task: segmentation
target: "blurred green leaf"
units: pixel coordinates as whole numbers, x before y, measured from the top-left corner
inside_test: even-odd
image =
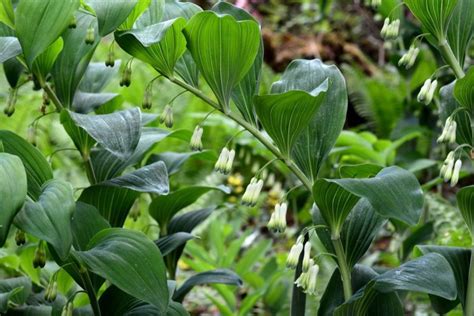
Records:
[[[14,278],[0,280],[0,313],[6,313],[9,308],[9,302],[19,305],[24,304],[28,298],[32,291],[32,283],[30,279],[26,277],[18,277]]]
[[[457,201],[459,209],[463,217],[466,224],[471,232],[471,236],[474,236],[474,185],[464,187],[458,191],[457,196]]]
[[[98,22],[99,31],[99,35],[103,37],[112,32],[123,23],[132,12],[137,4],[138,0],[86,0],[87,5],[91,7],[94,11],[96,15]]]
[[[471,115],[474,114],[474,67],[470,67],[465,77],[457,80],[454,87],[454,96],[459,103],[468,110]]]
[[[0,219],[0,246],[3,246],[7,237],[11,223],[24,204],[27,194],[27,176],[22,162],[20,158],[7,153],[0,152],[0,177],[1,181],[0,188],[1,212]]]
[[[19,55],[22,51],[20,44],[17,38],[15,37],[0,37],[0,62],[2,63],[9,59],[10,59]]]

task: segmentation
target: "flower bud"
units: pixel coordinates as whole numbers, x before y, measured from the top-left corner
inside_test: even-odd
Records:
[[[109,50],[108,54],[107,55],[107,60],[106,58],[105,65],[108,67],[114,67],[115,63],[115,54],[113,50]]]
[[[89,45],[90,45],[94,44],[95,40],[95,32],[94,27],[90,26],[87,30],[86,32],[85,43]]]
[[[436,92],[437,84],[438,84],[437,80],[434,80],[430,85],[428,90],[427,91],[425,103],[427,105],[431,102],[434,96],[435,90]]]
[[[417,98],[418,102],[427,104],[426,102],[427,94],[430,88],[431,84],[431,80],[429,77],[424,83],[420,90],[418,95]]]
[[[258,198],[263,187],[263,180],[261,180],[261,179],[257,181],[254,177],[253,179],[255,179],[254,183],[248,184],[250,185],[246,188],[249,190],[248,202],[247,205],[251,207],[255,206],[257,204]]]
[[[454,163],[454,159],[450,159],[447,163],[444,174],[444,181],[446,182],[450,180],[452,176]]]
[[[454,144],[456,141],[456,133],[457,125],[456,121],[452,120],[451,125],[450,123],[449,129],[447,132],[447,139],[449,143]]]
[[[33,266],[34,268],[38,268],[38,267],[42,268],[45,266],[46,262],[46,255],[43,241],[40,241],[35,251],[33,262]]]
[[[291,269],[295,269],[297,266],[300,255],[303,249],[303,244],[302,242],[297,240],[296,244],[292,246],[286,261],[286,267]]]
[[[252,202],[252,199],[254,187],[257,182],[257,178],[253,177],[250,182],[245,191],[242,197],[242,204],[250,206]]]
[[[65,306],[64,306],[62,311],[61,316],[73,316],[73,314],[74,306],[72,301],[68,301]]]
[[[310,268],[308,274],[308,281],[305,294],[314,295],[316,294],[316,292],[317,279],[319,271],[319,267],[317,264],[313,264]]]
[[[131,73],[132,75],[131,67],[127,65],[124,70],[122,74],[122,77],[120,83],[119,83],[121,87],[126,86],[124,87],[129,87],[131,83]]]
[[[203,128],[199,125],[198,124],[195,128],[195,129],[191,138],[190,144],[191,150],[196,151],[201,151],[203,147],[202,142]]]
[[[49,96],[46,92],[43,92],[42,98],[43,100],[43,104],[47,106],[50,105],[50,101],[51,103]]]
[[[216,172],[220,172],[224,173],[225,171],[226,164],[229,156],[229,149],[228,151],[227,147],[224,147],[221,152],[215,165],[215,168],[214,168]]]
[[[382,0],[372,0],[371,2],[371,6],[374,8],[378,8],[381,4]]]
[[[10,87],[8,100],[7,102],[7,106],[4,111],[5,114],[9,117],[13,115],[15,111],[15,107],[17,100],[17,89],[11,88]]]
[[[161,115],[160,116],[160,123],[162,124],[164,123],[166,127],[170,128],[172,127],[174,122],[173,117],[173,112],[171,106],[167,104],[164,109]]]
[[[26,236],[25,232],[19,229],[19,230],[16,231],[15,237],[15,241],[18,247],[26,243]]]
[[[56,300],[57,294],[57,282],[56,280],[52,280],[48,285],[46,289],[44,299],[49,302],[53,302]]]
[[[385,18],[383,26],[381,30],[381,34],[382,38],[386,38],[387,34],[387,31],[390,23],[390,19],[388,17],[386,18]]]
[[[75,29],[77,26],[77,19],[75,15],[74,14],[70,21],[68,27],[72,29]]]
[[[225,163],[224,174],[229,174],[231,172],[233,163],[235,156],[235,151],[233,148],[229,153],[226,164]]]
[[[451,179],[451,184],[450,182],[451,187],[453,187],[457,184],[459,179],[459,174],[462,166],[462,162],[459,158],[458,161],[457,159],[454,166],[453,173]]]
[[[305,243],[304,248],[304,255],[302,263],[302,268],[303,272],[308,272],[308,271],[310,267],[310,261],[311,257],[310,256],[311,248],[311,244],[309,241]]]
[[[145,109],[151,109],[152,105],[152,92],[151,88],[146,88],[145,91],[142,103],[142,108]]]
[[[36,140],[36,130],[34,126],[29,126],[27,132],[27,139],[28,141],[31,145],[35,146],[37,145]]]

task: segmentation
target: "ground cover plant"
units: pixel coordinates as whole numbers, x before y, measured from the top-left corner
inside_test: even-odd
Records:
[[[474,69],[470,64],[471,37],[474,31],[474,2],[470,0],[373,0],[363,5],[377,20],[391,66],[370,75],[352,65],[339,66],[316,59],[293,59],[278,77],[264,66],[264,36],[258,19],[237,4],[218,2],[204,9],[194,3],[171,0],[21,0],[0,2],[0,57],[7,86],[0,135],[0,239],[1,252],[0,313],[10,315],[184,315],[214,312],[224,315],[266,314],[295,315],[403,315],[418,305],[438,314],[457,313],[474,316],[474,267],[472,239],[474,232],[474,187],[472,183],[474,92]],[[344,130],[350,104],[369,123],[360,129]],[[332,1],[321,1],[316,9],[322,22],[329,13]],[[400,123],[407,114],[418,120],[409,128]],[[456,196],[454,205],[442,197],[443,189]],[[384,235],[391,247],[380,250]],[[461,242],[444,242],[440,236],[453,240],[459,235]]]

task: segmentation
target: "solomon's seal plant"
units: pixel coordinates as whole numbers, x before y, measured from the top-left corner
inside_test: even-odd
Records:
[[[0,130],[0,246],[7,245],[12,235],[18,245],[34,245],[33,267],[52,270],[46,282],[23,277],[2,280],[0,313],[28,311],[32,313],[106,315],[188,315],[182,303],[193,286],[208,283],[241,284],[243,280],[234,272],[223,269],[204,271],[177,283],[178,263],[186,242],[196,237],[190,232],[213,212],[215,206],[176,215],[208,191],[230,192],[225,186],[189,186],[175,190],[170,187],[169,177],[178,170],[165,158],[147,159],[155,144],[166,138],[186,138],[194,152],[203,150],[207,135],[203,131],[209,115],[223,115],[264,146],[269,162],[254,172],[241,198],[241,205],[257,207],[264,188],[264,170],[270,164],[280,164],[295,180],[295,187],[302,187],[311,208],[312,225],[298,228],[285,265],[294,271],[291,306],[291,315],[305,315],[307,301],[321,294],[318,315],[403,315],[403,298],[406,291],[427,294],[438,312],[445,313],[460,303],[466,315],[474,316],[474,262],[471,249],[428,246],[416,247],[417,257],[393,269],[378,271],[360,262],[376,235],[388,221],[404,230],[419,223],[423,207],[423,190],[414,174],[400,167],[369,164],[340,166],[332,179],[320,177],[320,171],[344,126],[348,102],[345,80],[338,68],[318,60],[294,60],[264,94],[260,88],[263,58],[262,34],[258,23],[248,12],[222,1],[206,11],[191,3],[172,0],[137,0],[123,1],[101,0],[19,0],[2,2],[0,18],[1,61],[16,66],[4,68],[11,87],[5,112],[9,117],[15,113],[15,103],[23,85],[31,81],[46,94],[42,116],[51,115],[66,132],[79,155],[88,184],[84,187],[75,187],[64,179],[37,148],[16,133]],[[441,88],[441,95],[454,96],[444,104],[448,120],[439,141],[454,147],[441,167],[441,176],[455,186],[461,175],[462,160],[471,160],[473,151],[472,129],[474,68],[464,69],[466,50],[473,35],[472,0],[404,0],[405,4],[426,30],[422,37],[435,45],[454,76],[452,83]],[[147,64],[156,72],[156,76],[146,87],[143,97],[144,114],[139,108],[108,103],[117,97],[101,92],[109,78],[117,75],[120,63],[115,57],[119,48],[131,57],[122,65],[120,86],[133,88],[132,69],[139,63]],[[174,125],[173,101],[185,91],[208,106],[211,113],[188,133],[151,127],[157,120],[169,129]],[[159,113],[152,106],[153,86],[166,81],[182,89]],[[459,191],[457,198],[461,214],[474,235],[474,186],[466,186]],[[148,215],[159,229],[155,241],[140,230],[123,228],[129,213],[136,219],[140,213]],[[268,225],[284,243],[288,205],[283,197],[276,205]],[[405,24],[399,17],[386,16],[381,32],[383,38],[396,44]],[[225,145],[214,166],[217,172],[228,175],[232,170],[237,151]],[[436,72],[420,89],[418,100],[427,105],[437,98]],[[332,260],[335,267],[325,287],[318,287],[322,257]],[[103,38],[113,39],[105,62],[90,62]],[[399,62],[406,68],[413,66],[419,53],[417,46],[412,46]],[[59,289],[61,274],[67,275],[73,284],[66,290]],[[324,248],[324,252],[312,247],[316,234]],[[378,8],[385,2],[372,0],[371,5]]]

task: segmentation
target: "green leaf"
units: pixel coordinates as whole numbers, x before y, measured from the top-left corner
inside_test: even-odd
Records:
[[[69,116],[76,126],[82,129],[99,144],[119,158],[125,159],[131,156],[137,147],[141,133],[141,112],[137,107],[131,109],[115,112],[111,114],[91,115],[80,114],[69,111],[63,112],[62,116]],[[67,131],[75,143],[80,143],[80,140],[74,140],[74,138],[78,138],[76,133],[72,134]]]
[[[397,268],[388,271],[374,278],[362,289],[353,295],[351,299],[336,309],[335,315],[367,315],[369,309],[374,308],[383,308],[395,303],[395,301],[380,301],[376,299],[378,293],[392,293],[396,291],[409,291],[418,292],[440,296],[447,299],[454,299],[456,296],[456,285],[452,269],[447,260],[441,255],[435,253],[431,253],[424,256],[406,263]],[[402,315],[401,310],[397,313],[389,315]]]
[[[24,304],[30,295],[32,291],[32,283],[30,279],[26,277],[15,277],[17,278],[12,278],[0,280],[0,313],[6,313],[9,308],[9,302],[19,305]]]
[[[257,55],[252,66],[245,76],[236,87],[232,90],[232,99],[246,121],[251,123],[256,126],[257,124],[257,119],[253,102],[253,97],[258,93],[261,71],[263,60],[263,42],[261,37],[260,39],[260,44]],[[258,23],[256,19],[248,12],[229,3],[225,2],[218,2],[211,10],[221,15],[225,14],[229,14],[239,21],[253,21]]]
[[[21,54],[22,50],[19,42],[17,38],[15,37],[0,37],[0,63],[2,63],[8,60]]]
[[[474,236],[474,185],[464,187],[458,191],[457,196],[457,201],[459,209],[464,219],[464,220],[470,231],[472,236]]]
[[[468,110],[472,115],[474,112],[474,67],[470,67],[464,78],[462,78],[457,80],[454,89],[454,96],[459,103],[464,107],[468,109]]]
[[[455,307],[460,301],[463,307],[466,307],[467,291],[468,286],[467,282],[469,274],[469,268],[471,256],[471,250],[465,248],[453,247],[424,245],[416,247],[421,251],[422,254],[435,253],[442,255],[449,263],[453,271],[456,282],[457,294],[457,300],[453,302],[436,296],[430,296],[431,302],[437,313],[445,314]]]
[[[313,189],[313,195],[316,205],[317,205],[324,220],[329,226],[334,237],[338,237],[344,222],[349,214],[360,198],[360,197],[353,194],[336,183],[324,179],[320,179],[315,182]]]
[[[52,0],[48,1],[26,0],[21,0],[15,10],[15,19],[16,33],[23,50],[27,65],[31,68],[35,59],[49,47],[61,34],[68,26],[73,16],[73,13],[79,8],[80,0]]]
[[[143,233],[119,228],[111,228],[100,231],[90,242],[87,251],[79,251],[74,253],[91,271],[103,277],[123,291],[137,298],[154,305],[158,310],[160,314],[165,314],[168,306],[169,300],[168,288],[166,280],[166,272],[161,253],[154,243],[147,238]]]
[[[52,68],[58,56],[63,48],[63,42],[62,38],[59,38],[54,42],[43,52],[36,58],[33,64],[33,71],[39,78],[44,78],[48,75]]]
[[[164,21],[180,17],[184,18],[188,20],[197,13],[202,11],[201,7],[198,6],[193,3],[189,2],[182,2],[175,0],[166,0],[165,3],[164,14],[163,19]],[[191,54],[187,49],[185,52],[177,62],[175,68],[176,73],[187,83],[195,87],[198,87],[199,77],[199,72]]]
[[[96,179],[99,182],[107,180],[117,176],[128,167],[139,163],[144,157],[153,147],[156,143],[164,139],[173,135],[173,133],[162,129],[144,127],[142,131],[138,144],[133,154],[125,160],[120,159],[112,153],[102,148],[92,151],[91,155],[91,159]]]
[[[115,38],[118,44],[129,54],[153,66],[160,73],[168,77],[172,77],[174,72],[174,68],[177,61],[183,54],[186,49],[186,40],[182,32],[186,22],[183,18],[177,18],[175,19],[166,21],[148,26],[142,29],[134,29],[127,31],[115,33]]]
[[[167,169],[163,162],[161,161],[148,165],[119,177],[111,179],[101,183],[103,185],[125,188],[138,192],[143,192],[163,195],[169,193],[169,185]]]
[[[99,31],[99,35],[103,37],[112,32],[122,24],[132,12],[137,4],[137,0],[86,0],[87,5],[89,5],[94,11],[96,15],[98,22]]]
[[[133,28],[133,26],[137,19],[147,10],[150,5],[152,1],[153,0],[138,0],[132,11],[124,22],[119,26],[117,30],[127,30]]]
[[[59,256],[63,260],[68,256],[72,243],[71,224],[71,220],[75,207],[72,187],[69,183],[58,180],[50,180],[43,185],[41,195],[36,203],[30,200],[26,201],[25,205],[15,218],[15,225],[32,235],[51,244]]]
[[[149,214],[159,223],[161,227],[165,227],[173,217],[177,213],[182,209],[194,203],[199,198],[206,193],[213,190],[221,191],[225,193],[229,193],[229,188],[222,186],[215,187],[213,186],[193,186],[180,189],[167,195],[158,196],[157,198],[153,199],[149,207]]]
[[[85,114],[89,113],[96,110],[100,107],[104,105],[108,104],[121,99],[121,95],[114,93],[92,93],[77,91],[74,97],[71,108],[75,112]]]
[[[24,74],[26,69],[23,65],[18,59],[13,57],[13,58],[7,60],[3,62],[3,66],[5,75],[9,85],[13,88],[16,88],[18,84],[20,77]]]
[[[187,279],[176,291],[173,296],[173,300],[178,302],[182,302],[185,296],[191,291],[194,286],[198,285],[215,283],[222,284],[226,284],[240,286],[242,285],[242,281],[238,275],[231,271],[226,269],[215,269],[217,270],[208,271],[199,273]]]
[[[372,164],[360,164],[358,165],[344,165],[340,167],[339,172],[341,177],[344,178],[367,178],[375,176],[384,168],[380,166]]]
[[[2,202],[0,210],[0,246],[3,246],[8,235],[9,229],[14,217],[20,210],[24,203],[27,193],[27,178],[24,166],[20,158],[7,153],[0,153],[0,199]]]
[[[160,250],[163,256],[166,256],[178,248],[182,246],[188,241],[195,238],[192,234],[185,232],[176,232],[178,233],[169,234],[155,241],[156,244]]]
[[[425,29],[429,32],[438,40],[445,38],[452,12],[456,6],[458,0],[403,0],[413,14],[422,24]]]
[[[0,141],[3,146],[3,151],[17,156],[21,159],[26,171],[28,187],[28,195],[35,200],[40,196],[42,185],[47,181],[53,178],[52,169],[44,157],[37,148],[33,146],[21,137],[10,131],[4,130],[0,130]]]
[[[470,0],[458,0],[450,21],[447,33],[448,37],[448,42],[461,66],[461,68],[464,64],[468,46],[474,33],[474,2]]]
[[[73,245],[76,250],[86,250],[89,242],[97,233],[104,229],[110,228],[110,224],[101,216],[99,212],[94,206],[81,202],[77,202],[73,217],[71,224],[72,233],[73,237]]]
[[[100,297],[99,303],[101,311],[101,315],[106,316],[127,315],[131,316],[146,315],[161,315],[159,310],[154,306],[136,298],[122,291],[113,285],[108,287]],[[166,316],[185,316],[189,315],[184,309],[182,305],[176,302],[170,301],[166,314]]]
[[[117,61],[115,67],[108,67],[102,62],[94,62],[89,64],[80,83],[79,88],[80,91],[87,92],[97,93],[102,91],[110,82],[113,78],[117,76],[120,67],[120,61]]]
[[[149,161],[162,161],[166,164],[168,171],[169,175],[177,173],[183,165],[185,163],[192,158],[201,158],[214,161],[216,159],[211,151],[203,150],[205,151],[198,152],[194,151],[194,152],[181,153],[173,152],[164,152],[157,154],[152,155]]]
[[[168,234],[180,232],[185,232],[190,233],[197,226],[201,223],[211,214],[215,207],[210,207],[202,209],[188,212],[178,216],[173,217],[169,223],[167,230]]]
[[[345,80],[342,74],[336,66],[332,65],[325,65],[321,60],[315,59],[313,60],[295,60],[291,62],[285,71],[280,81],[275,82],[272,86],[272,93],[280,93],[292,90],[302,90],[310,93],[323,84],[327,80],[327,89],[325,98],[322,100],[318,111],[314,114],[310,123],[299,136],[291,154],[292,158],[303,172],[313,181],[317,178],[318,173],[329,152],[334,145],[338,136],[344,125],[347,109],[347,94]]]
[[[136,23],[136,27],[140,29],[142,29],[149,26],[160,22],[162,19],[164,13],[164,9],[165,1],[163,0],[152,0],[149,5],[146,11],[137,19]]]
[[[409,233],[411,233],[403,241],[401,249],[401,256],[404,261],[410,254],[415,246],[427,241],[432,240],[434,236],[434,226],[433,222],[429,222],[410,228]]]
[[[357,196],[366,198],[377,213],[385,217],[397,219],[411,225],[415,225],[418,221],[423,205],[423,193],[416,177],[411,173],[401,168],[395,166],[382,169],[375,177],[366,179],[330,179],[318,180],[315,184],[315,189],[320,181],[332,183]],[[342,197],[347,196],[347,193],[340,193]],[[315,199],[319,198],[315,192]]]
[[[137,197],[139,196],[139,193],[129,189],[104,185],[95,185],[87,188],[82,192],[79,198],[79,201],[92,205],[97,208],[100,214],[109,222],[112,227],[121,227],[124,223],[128,213]]]
[[[187,40],[189,50],[198,68],[216,96],[219,103],[225,111],[230,111],[230,97],[235,86],[241,81],[252,66],[259,50],[260,42],[260,33],[258,24],[253,21],[238,21],[233,17],[229,15],[219,15],[210,11],[206,11],[198,13],[192,17],[184,29],[184,34]]]
[[[15,24],[14,20],[15,18],[14,11],[11,0],[1,0],[0,3],[0,22],[4,23],[4,24],[13,29],[15,28],[14,24]]]
[[[77,25],[75,29],[67,29],[62,35],[64,43],[63,49],[59,55],[51,72],[54,83],[56,94],[66,108],[70,108],[78,86],[86,70],[96,48],[100,41],[100,38],[97,33],[97,21],[95,17],[89,14],[77,12]],[[92,44],[85,43],[85,39],[87,30],[91,25],[95,30],[95,42]]]
[[[314,115],[318,110],[325,96],[324,92],[317,91],[314,95],[303,91],[290,91],[280,94],[274,94],[259,96],[254,98],[257,115],[262,125],[284,155],[288,158],[296,142],[302,131],[306,129]]]

